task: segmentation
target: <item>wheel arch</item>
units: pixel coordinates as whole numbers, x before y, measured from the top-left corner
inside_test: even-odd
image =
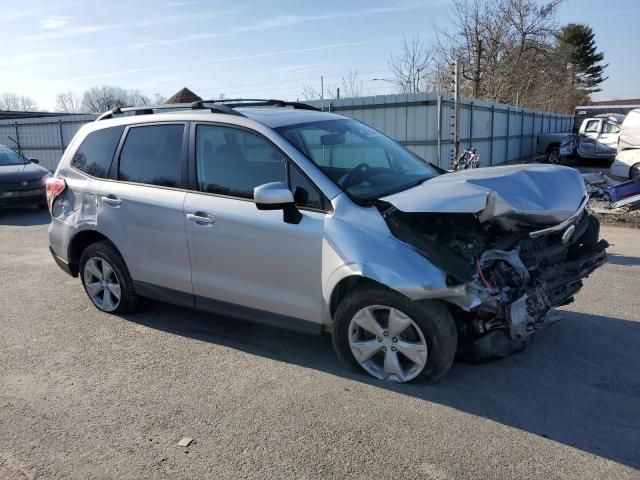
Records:
[[[107,241],[120,253],[119,249],[115,245],[108,237],[96,230],[83,230],[74,235],[69,244],[68,251],[69,266],[71,273],[74,277],[77,277],[79,273],[79,266],[81,254],[89,245],[102,241]]]
[[[436,290],[430,295],[425,296],[424,298],[412,299],[404,292],[399,289],[390,286],[373,278],[358,274],[354,274],[342,278],[332,289],[329,299],[328,308],[329,318],[332,320],[336,310],[342,299],[352,290],[357,287],[369,285],[373,287],[381,287],[397,293],[406,297],[410,300],[417,302],[429,301],[439,303],[446,308],[453,314],[452,308],[460,308],[459,303],[452,301],[450,294],[452,290]]]
[[[562,143],[555,141],[553,142],[552,142],[548,145],[546,150],[545,152],[546,154],[550,153],[553,149],[557,148],[559,149]]]
[[[360,275],[350,275],[340,280],[334,287],[330,295],[329,310],[332,319],[340,302],[347,293],[358,286],[364,285],[381,286],[386,288],[390,288],[387,285],[370,278]]]

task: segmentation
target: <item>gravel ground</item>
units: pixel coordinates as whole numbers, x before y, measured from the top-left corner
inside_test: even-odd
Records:
[[[392,386],[345,372],[336,360],[328,337],[309,337],[256,326],[156,303],[144,313],[123,317],[101,314],[88,301],[78,280],[65,275],[48,255],[46,233],[48,215],[33,211],[0,211],[0,478],[148,479],[213,478],[396,478],[449,479],[559,478],[592,479],[640,479],[640,230],[605,227],[602,235],[612,243],[610,262],[589,278],[575,303],[561,309],[562,319],[540,334],[527,351],[498,362],[478,366],[456,363],[447,379],[438,386],[412,385]],[[176,445],[183,436],[196,439],[188,448]]]

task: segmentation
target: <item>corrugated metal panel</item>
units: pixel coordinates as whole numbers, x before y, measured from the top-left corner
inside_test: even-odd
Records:
[[[27,157],[39,159],[41,165],[53,171],[56,167],[65,149],[75,134],[85,123],[95,120],[96,115],[89,114],[54,116],[28,119],[6,120],[0,120],[0,143],[16,149],[16,144],[13,140],[19,143],[21,153]]]
[[[365,122],[408,147],[422,157],[447,168],[450,164],[453,138],[452,114],[454,101],[449,93],[443,94],[440,120],[438,113],[438,95],[435,91],[430,93],[390,95],[352,99],[325,100],[325,109]],[[463,98],[461,102],[460,126],[461,148],[475,147],[481,158],[481,165],[499,164],[537,154],[535,138],[539,133],[569,131],[573,116],[549,113],[481,100],[474,100]],[[438,153],[438,126],[440,122],[440,149]],[[321,101],[308,102],[320,108]]]
[[[325,101],[325,109],[356,119],[368,124],[394,139],[404,144],[418,155],[445,168],[451,165],[453,146],[453,97],[448,93],[429,92],[425,93],[376,96]],[[483,166],[500,164],[535,154],[535,136],[543,132],[569,131],[573,122],[573,116],[555,114],[486,101],[463,98],[461,102],[460,129],[461,148],[477,148]],[[40,159],[43,166],[54,170],[62,153],[80,127],[85,123],[95,119],[96,115],[73,115],[67,116],[0,121],[0,144],[13,145],[8,136],[16,138],[16,127],[23,154]],[[322,105],[320,101],[309,102],[318,108]],[[442,99],[440,113],[438,109],[439,97]],[[440,152],[437,146],[440,137]]]

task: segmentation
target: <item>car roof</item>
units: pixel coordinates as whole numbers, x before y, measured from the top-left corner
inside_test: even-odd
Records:
[[[304,110],[299,110],[288,108],[237,108],[238,111],[249,118],[260,122],[272,128],[277,128],[290,125],[307,123],[319,121],[342,119],[347,118],[340,115],[328,112],[324,112]]]
[[[199,120],[213,120],[221,123],[238,124],[246,124],[242,119],[260,123],[271,128],[328,120],[345,119],[343,116],[321,111],[312,107],[306,108],[300,108],[301,103],[276,100],[259,101],[256,102],[280,102],[284,105],[273,106],[269,105],[244,105],[236,103],[230,107],[222,103],[213,102],[210,109],[205,101],[194,108],[194,104],[182,104],[151,106],[129,107],[108,111],[98,117],[92,130],[117,125],[125,125],[176,120],[182,121]]]

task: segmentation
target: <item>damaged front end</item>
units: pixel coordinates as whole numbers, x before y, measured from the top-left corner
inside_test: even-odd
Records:
[[[487,218],[480,213],[438,213],[404,212],[389,204],[382,212],[392,234],[419,252],[447,274],[447,284],[459,295],[443,299],[450,303],[456,320],[460,339],[460,354],[473,362],[502,357],[524,348],[533,333],[544,325],[550,309],[572,302],[574,296],[582,286],[582,280],[606,261],[607,242],[599,239],[599,221],[585,210],[583,203],[576,213],[560,224],[541,230],[539,225],[527,224],[526,217],[510,224],[501,219]]]

